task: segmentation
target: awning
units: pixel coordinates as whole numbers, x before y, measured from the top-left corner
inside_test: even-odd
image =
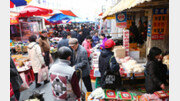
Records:
[[[78,17],[70,10],[60,10],[64,15],[73,16],[74,17]]]
[[[24,6],[28,4],[28,3],[32,1],[33,0],[10,0],[10,8],[13,8],[15,4],[16,7],[20,6]]]
[[[119,3],[107,12],[109,14],[104,15],[103,18],[107,16],[109,16],[122,11],[128,9],[129,9],[136,6],[137,5],[143,3],[147,1],[148,2],[152,0],[121,0]]]
[[[40,7],[29,5],[25,7],[23,7],[25,8],[21,11],[19,16],[22,17],[27,17],[36,16],[40,16],[49,14],[53,12],[53,10]]]
[[[109,8],[103,13],[102,18],[103,18],[107,16],[108,16],[108,15],[110,12],[112,8]]]

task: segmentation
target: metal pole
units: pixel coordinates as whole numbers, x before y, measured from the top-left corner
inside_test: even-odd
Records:
[[[20,32],[21,38],[21,42],[22,40],[22,35],[21,24],[20,23],[22,22],[19,22]]]

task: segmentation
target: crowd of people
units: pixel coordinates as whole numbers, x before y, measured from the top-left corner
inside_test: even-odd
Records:
[[[94,26],[83,25],[81,28],[77,27],[67,27],[63,28],[62,26],[55,26],[54,28],[55,32],[49,37],[63,37],[58,43],[58,47],[57,54],[58,59],[50,66],[51,61],[50,48],[50,44],[48,34],[48,30],[43,30],[40,34],[39,38],[35,35],[29,36],[28,55],[30,60],[32,64],[32,67],[35,74],[35,79],[36,89],[42,85],[38,81],[39,70],[45,67],[49,68],[50,80],[51,85],[54,96],[56,100],[60,99],[62,100],[75,101],[75,99],[79,99],[81,95],[79,84],[80,78],[82,78],[87,91],[92,92],[93,91],[90,77],[90,69],[91,71],[90,62],[93,47],[100,43],[99,50],[100,48],[101,52],[99,59],[99,70],[101,74],[101,87],[105,89],[122,89],[121,82],[121,77],[119,71],[120,68],[114,56],[113,49],[116,44],[112,39],[108,39],[102,32],[100,35]],[[150,51],[148,57],[148,61],[146,67],[145,73],[146,81],[145,83],[147,92],[152,93],[161,89],[165,89],[166,81],[165,74],[167,70],[166,66],[162,64],[162,57],[161,55],[162,51],[158,47],[153,47]],[[22,81],[19,76],[16,69],[14,64],[13,66],[13,61],[11,60],[11,79],[15,75],[19,81],[18,85],[22,84]],[[18,100],[19,98],[19,94],[17,89],[15,89],[15,94]],[[50,81],[48,79],[43,82],[46,84]],[[133,31],[131,30],[129,31],[135,32],[133,28]],[[16,73],[12,75],[15,71]]]

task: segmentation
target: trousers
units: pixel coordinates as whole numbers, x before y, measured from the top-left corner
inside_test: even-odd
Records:
[[[89,75],[82,78],[82,79],[86,88],[86,89],[88,92],[92,92],[92,86],[90,76]]]

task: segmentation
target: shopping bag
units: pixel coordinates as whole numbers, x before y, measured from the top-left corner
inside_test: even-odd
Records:
[[[22,79],[23,83],[20,88],[20,92],[25,90],[29,88],[29,86],[27,82],[26,81],[25,73],[23,72],[21,73],[20,74],[20,75]]]
[[[46,80],[50,79],[48,77],[48,66],[46,66],[42,67],[40,70],[39,68],[38,77],[38,83],[40,83],[45,80]]]

